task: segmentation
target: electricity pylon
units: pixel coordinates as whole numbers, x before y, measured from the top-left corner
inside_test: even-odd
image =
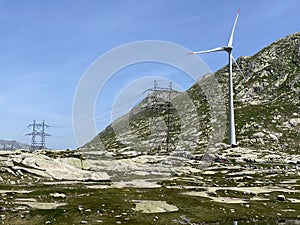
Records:
[[[49,125],[45,124],[45,120],[41,123],[36,123],[36,122],[34,119],[32,124],[28,125],[28,127],[32,127],[32,132],[25,135],[28,136],[32,136],[30,150],[32,150],[45,149],[46,147],[46,143],[45,143],[47,135],[48,136],[52,136],[49,134],[45,133],[45,129],[49,127]],[[39,142],[37,141],[37,137],[40,137],[40,141]]]

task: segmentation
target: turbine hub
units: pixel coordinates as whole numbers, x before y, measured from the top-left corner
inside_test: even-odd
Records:
[[[234,49],[233,48],[232,46],[227,46],[226,48],[225,46],[225,51],[229,53],[232,53],[230,52]]]

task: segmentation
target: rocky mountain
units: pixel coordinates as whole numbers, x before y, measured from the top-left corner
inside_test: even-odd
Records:
[[[226,66],[215,73],[206,75],[200,79],[190,89],[183,93],[175,92],[164,93],[155,91],[129,113],[115,121],[90,142],[80,149],[93,149],[97,150],[104,149],[119,156],[127,155],[164,153],[183,154],[200,154],[207,150],[226,146],[227,140],[227,113],[221,113],[227,111],[228,67]],[[240,147],[256,149],[263,149],[287,152],[295,155],[300,149],[300,39],[300,33],[295,33],[279,40],[266,47],[253,56],[241,57],[236,61],[240,68],[235,65],[233,69],[235,115],[237,140]]]
[[[16,141],[17,140],[0,140],[0,150],[8,150],[25,149],[29,149],[30,145]]]

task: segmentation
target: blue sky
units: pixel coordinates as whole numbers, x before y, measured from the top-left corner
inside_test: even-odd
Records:
[[[121,45],[131,42],[145,40],[160,40],[172,42],[192,50],[199,50],[213,48],[227,43],[233,22],[238,8],[242,10],[236,29],[233,53],[236,59],[241,56],[252,55],[264,47],[285,36],[299,31],[300,19],[299,13],[300,7],[300,0],[253,0],[249,1],[241,0],[155,0],[151,1],[139,0],[112,0],[108,1],[90,0],[54,0],[50,1],[30,0],[0,0],[0,74],[1,78],[0,99],[0,139],[16,139],[23,142],[30,143],[30,138],[23,135],[31,131],[25,127],[34,120],[40,121],[45,120],[51,127],[46,131],[53,135],[47,139],[47,147],[55,149],[76,148],[72,127],[72,105],[77,86],[86,69],[99,57],[108,51]],[[102,130],[110,121],[109,109],[113,103],[115,93],[134,80],[150,74],[168,78],[172,74],[178,76],[175,81],[185,88],[189,87],[193,82],[170,66],[147,64],[125,69],[119,73],[129,74],[133,76],[116,76],[110,80],[97,103],[96,110],[98,131]],[[201,57],[214,72],[227,63],[227,58],[225,53],[201,55]]]

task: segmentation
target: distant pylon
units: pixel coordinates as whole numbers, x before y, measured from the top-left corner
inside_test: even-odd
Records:
[[[35,119],[34,121],[33,119],[33,123],[29,125],[28,126],[28,127],[32,127],[32,132],[25,135],[28,136],[32,136],[30,150],[46,149],[46,145],[45,140],[47,136],[52,136],[49,134],[45,133],[45,128],[47,128],[50,126],[46,124],[44,120],[42,123],[36,123]],[[40,138],[40,142],[37,141],[37,137],[39,136]]]

